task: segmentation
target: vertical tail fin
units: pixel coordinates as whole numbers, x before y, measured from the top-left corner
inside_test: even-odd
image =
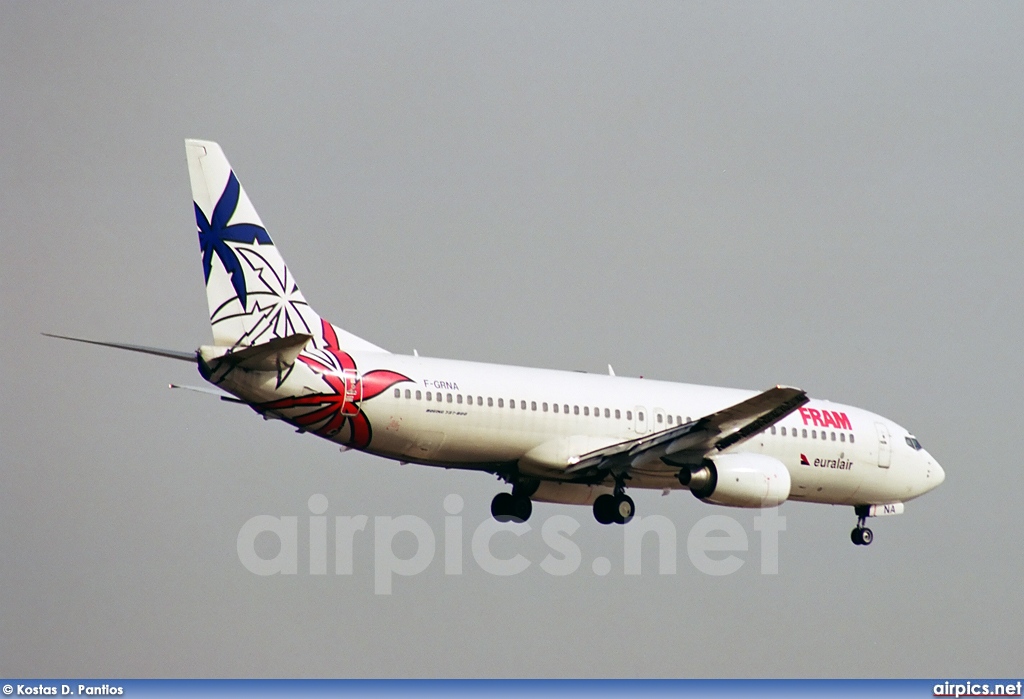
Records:
[[[300,333],[313,335],[315,344],[322,347],[332,340],[352,349],[382,349],[325,322],[308,304],[218,144],[213,142],[189,139],[185,142],[211,321],[215,345],[248,346]]]

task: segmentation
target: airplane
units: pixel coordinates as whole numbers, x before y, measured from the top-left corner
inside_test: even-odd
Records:
[[[171,386],[210,393],[247,406],[266,419],[276,419],[342,446],[404,463],[486,472],[512,486],[493,496],[490,513],[499,521],[526,522],[536,501],[589,506],[600,524],[626,524],[636,513],[627,489],[687,490],[704,502],[738,508],[775,507],[786,501],[853,506],[857,521],[850,540],[868,546],[874,538],[865,521],[870,517],[903,513],[904,503],[939,487],[945,471],[909,431],[887,418],[853,406],[812,399],[801,389],[778,385],[761,392],[616,376],[610,365],[606,375],[394,354],[325,320],[310,307],[217,142],[188,139],[186,151],[214,344],[189,352],[47,334],[54,337],[155,355],[196,364],[200,375],[214,387]]]

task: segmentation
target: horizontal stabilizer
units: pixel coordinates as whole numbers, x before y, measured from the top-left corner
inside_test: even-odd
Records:
[[[53,338],[69,340],[84,343],[115,348],[185,361],[195,364],[197,361],[197,352],[187,352],[120,343],[90,340],[86,339],[47,333],[40,333],[45,336]]]
[[[168,387],[172,389],[181,389],[218,397],[222,400],[231,402],[244,403],[242,400],[226,392],[211,388],[205,387],[174,384],[169,384]]]
[[[295,334],[282,338],[276,338],[264,343],[225,353],[219,356],[207,356],[207,351],[224,349],[219,347],[205,347],[200,350],[204,359],[211,364],[215,362],[222,366],[225,365],[253,371],[276,371],[293,365],[298,355],[306,346],[313,337],[308,334]]]

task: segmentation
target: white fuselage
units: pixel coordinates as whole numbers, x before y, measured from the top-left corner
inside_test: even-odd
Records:
[[[547,481],[571,480],[565,469],[529,458],[539,446],[552,443],[577,445],[581,453],[663,430],[726,408],[757,394],[751,391],[576,372],[527,368],[373,352],[350,352],[361,376],[378,369],[395,372],[409,378],[358,404],[372,428],[372,438],[364,451],[393,459],[454,468],[493,470],[495,465],[517,463],[520,473]],[[939,486],[945,475],[928,452],[913,445],[906,429],[881,416],[850,406],[815,399],[768,429],[728,448],[727,453],[751,452],[775,457],[787,467],[792,481],[790,499],[810,502],[858,505],[906,501]],[[259,375],[234,374],[219,384],[248,402],[265,402],[281,396],[313,392],[316,375],[300,362],[281,386]],[[635,469],[628,487],[670,489],[683,487],[672,472],[663,468]]]

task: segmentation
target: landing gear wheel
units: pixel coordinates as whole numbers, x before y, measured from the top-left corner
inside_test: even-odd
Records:
[[[598,523],[607,525],[615,522],[616,510],[616,499],[613,495],[605,493],[599,496],[595,499],[593,506],[594,517]]]
[[[532,513],[532,501],[529,497],[512,495],[512,506],[511,521],[518,523],[526,522],[530,517]]]
[[[532,502],[529,497],[515,495],[505,492],[497,494],[493,499],[491,505],[491,512],[494,519],[500,522],[512,522],[519,523],[527,521],[532,513]]]
[[[851,531],[851,540],[856,545],[870,545],[873,540],[873,534],[870,529],[863,527],[857,527]]]
[[[630,521],[633,517],[635,513],[635,505],[633,501],[628,495],[623,494],[615,497],[615,502],[614,521],[618,524],[624,524]]]
[[[511,521],[512,517],[514,503],[514,499],[511,493],[504,492],[500,492],[492,498],[491,509],[492,517],[499,522],[506,522]]]

